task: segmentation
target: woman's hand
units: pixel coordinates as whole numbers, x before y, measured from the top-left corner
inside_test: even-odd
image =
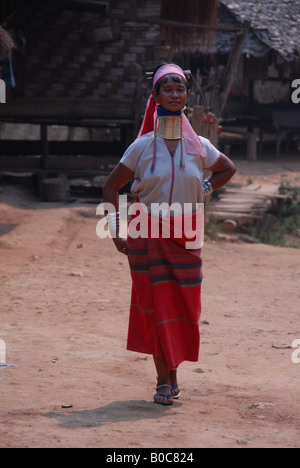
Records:
[[[223,154],[221,154],[219,159],[216,164],[208,169],[212,172],[212,176],[209,180],[212,186],[212,190],[216,190],[222,187],[229,182],[229,180],[233,177],[236,172],[236,168],[232,161]]]
[[[118,213],[119,211],[119,190],[123,187],[133,178],[134,174],[131,170],[119,163],[111,174],[106,183],[103,190],[103,199],[104,203],[108,203],[112,204],[115,208],[115,212]],[[118,251],[123,254],[127,256],[128,254],[127,248],[127,244],[126,240],[118,237],[113,239],[114,243]]]
[[[127,256],[128,255],[127,244],[126,240],[119,238],[114,238],[113,240],[116,247],[119,252]]]

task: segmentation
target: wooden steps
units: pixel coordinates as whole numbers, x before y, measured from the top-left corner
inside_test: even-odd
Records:
[[[208,208],[208,213],[214,216],[220,221],[234,220],[238,226],[245,224],[250,224],[253,220],[262,219],[267,212],[277,203],[281,203],[281,200],[286,200],[289,196],[279,194],[279,185],[263,184],[252,184],[248,186],[239,188],[231,187],[226,187],[224,191],[222,192],[219,200],[215,202],[210,202]]]

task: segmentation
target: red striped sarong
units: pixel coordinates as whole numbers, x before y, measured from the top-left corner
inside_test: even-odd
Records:
[[[129,234],[127,244],[129,261],[133,283],[127,349],[133,351],[152,355],[165,359],[170,370],[175,369],[184,361],[198,361],[200,344],[200,337],[199,326],[201,311],[201,294],[202,272],[201,249],[189,250],[185,248],[185,239],[141,238],[133,239]]]

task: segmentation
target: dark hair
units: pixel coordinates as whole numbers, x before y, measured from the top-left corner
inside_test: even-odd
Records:
[[[175,75],[170,74],[170,75],[164,77],[160,80],[158,82],[155,87],[155,91],[158,96],[160,93],[161,86],[167,82],[169,78],[174,82],[177,83],[181,83],[185,85],[187,89],[187,93],[190,89],[190,86],[188,81],[188,77],[185,73],[187,81],[184,80],[181,76],[174,74]],[[161,64],[154,70],[153,74],[153,78],[157,72],[162,66],[169,65],[165,62]]]

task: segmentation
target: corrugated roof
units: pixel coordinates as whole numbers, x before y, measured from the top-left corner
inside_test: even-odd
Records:
[[[236,1],[232,0],[220,0],[220,4],[226,8],[236,16],[238,20],[242,21],[247,20],[251,21],[251,29],[258,39],[269,47],[277,51],[285,60],[290,61],[294,60],[300,56],[300,0],[240,0]]]

